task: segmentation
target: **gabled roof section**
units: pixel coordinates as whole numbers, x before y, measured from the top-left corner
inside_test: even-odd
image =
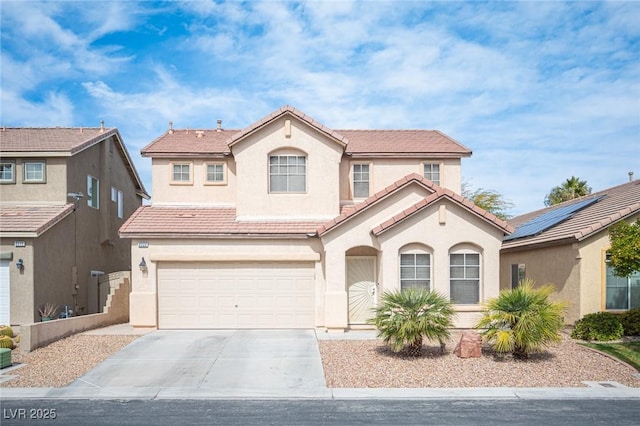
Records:
[[[447,157],[468,157],[472,154],[471,150],[447,135],[437,130],[337,130],[349,140],[346,150],[347,154],[355,157],[374,156],[392,156]]]
[[[347,145],[349,141],[343,136],[307,115],[301,111],[296,109],[292,106],[286,105],[249,126],[232,136],[227,142],[230,147],[238,143],[250,135],[256,132],[270,123],[284,116],[289,115],[300,120],[324,135],[338,143],[343,147]]]
[[[97,143],[118,133],[117,128],[70,128],[57,127],[53,128],[1,128],[0,133],[0,151],[3,156],[41,156],[44,152],[53,156],[57,153],[61,156],[71,156],[92,146]]]
[[[15,237],[34,238],[39,236],[73,212],[74,208],[74,204],[67,204],[63,205],[52,205],[12,206],[0,205],[0,236],[6,238]]]
[[[204,130],[182,129],[169,129],[169,130],[144,147],[141,151],[142,157],[168,157],[175,158],[199,156],[225,156],[230,154],[230,150],[227,142],[231,137],[240,131],[236,129],[222,129]]]
[[[313,234],[321,222],[313,221],[236,221],[236,208],[218,207],[157,206],[146,205],[138,208],[122,226],[119,231],[122,238],[148,237],[181,238],[232,237],[238,238],[281,237],[297,237],[306,238],[308,234]]]
[[[513,232],[513,227],[509,226],[507,223],[491,213],[477,206],[471,201],[455,193],[449,189],[438,187],[436,192],[424,198],[424,199],[386,221],[373,229],[372,233],[377,236],[390,229],[405,220],[420,212],[427,207],[443,199],[446,199],[453,203],[458,205],[471,213],[488,222],[506,234]]]
[[[61,127],[49,128],[4,128],[0,129],[0,153],[2,157],[20,157],[24,158],[33,157],[71,157],[111,137],[115,138],[117,147],[131,176],[135,183],[138,195],[146,199],[150,198],[145,189],[119,132],[117,128],[65,128]]]
[[[522,238],[504,241],[502,245],[503,249],[523,247],[544,244],[556,244],[582,241],[591,236],[607,228],[614,223],[640,213],[640,179],[582,197],[516,217],[510,220],[509,224],[517,229],[529,223],[536,218],[559,209],[564,209],[573,205],[586,202],[586,206],[564,220],[534,235],[530,235]],[[594,199],[598,200],[591,203],[585,201]]]

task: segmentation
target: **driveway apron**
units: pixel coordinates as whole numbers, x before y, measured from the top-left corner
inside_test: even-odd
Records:
[[[220,395],[227,393],[237,396],[243,392],[249,395],[277,393],[275,394],[327,390],[315,330],[159,330],[141,337],[69,385],[69,390],[83,388],[155,388],[159,390],[169,388],[201,394],[209,393]]]

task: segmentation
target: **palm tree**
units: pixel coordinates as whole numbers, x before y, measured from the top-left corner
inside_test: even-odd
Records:
[[[411,289],[402,291],[385,292],[381,299],[381,303],[375,310],[375,316],[367,322],[376,326],[378,330],[378,337],[383,338],[384,342],[395,352],[399,352],[408,344],[408,354],[416,357],[422,355],[423,336],[430,340],[437,339],[443,349],[446,340],[451,336],[449,330],[453,325],[452,319],[455,312],[449,300],[436,292],[425,289]]]
[[[588,186],[586,181],[583,181],[576,177],[573,176],[569,178],[559,186],[554,187],[551,191],[545,198],[544,202],[546,206],[554,205],[559,203],[577,198],[582,196],[591,194],[592,189]]]
[[[491,299],[486,302],[483,315],[475,328],[484,329],[482,334],[486,341],[492,343],[495,351],[499,353],[512,353],[517,358],[528,358],[530,353],[539,351],[543,348],[561,340],[560,331],[564,326],[563,316],[567,305],[563,303],[552,303],[548,299],[555,289],[552,285],[546,285],[539,288],[534,288],[534,282],[530,279],[523,279],[519,286],[511,290],[502,291],[498,297]]]

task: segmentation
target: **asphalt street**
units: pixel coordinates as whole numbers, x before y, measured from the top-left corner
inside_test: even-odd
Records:
[[[588,399],[572,400],[226,400],[53,400],[3,400],[0,422],[3,426],[40,424],[53,425],[173,425],[181,424],[196,425],[474,425],[521,425],[525,426],[580,425],[636,425],[640,423],[640,407],[637,399],[593,400]]]

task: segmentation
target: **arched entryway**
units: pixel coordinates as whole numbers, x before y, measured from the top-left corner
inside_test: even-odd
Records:
[[[349,301],[349,325],[364,325],[374,314],[373,310],[376,306],[378,293],[378,251],[371,247],[362,246],[353,248],[347,251],[346,256],[346,284]]]

